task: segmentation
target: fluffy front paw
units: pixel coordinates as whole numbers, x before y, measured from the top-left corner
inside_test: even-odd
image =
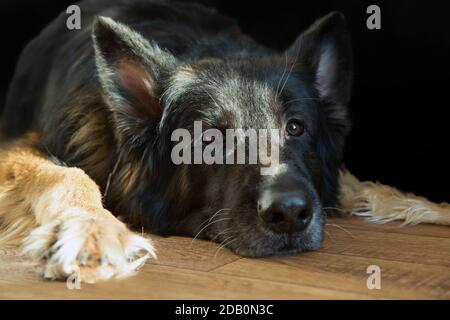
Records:
[[[51,279],[67,278],[75,273],[83,282],[92,283],[102,280],[125,277],[132,275],[143,265],[150,256],[156,258],[155,251],[150,241],[128,230],[124,224],[115,218],[107,211],[103,209],[96,209],[88,210],[80,208],[71,208],[64,213],[65,218],[36,228],[24,241],[24,252],[44,262],[44,277]]]

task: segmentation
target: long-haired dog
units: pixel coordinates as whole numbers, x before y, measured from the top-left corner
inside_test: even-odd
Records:
[[[66,277],[79,267],[82,280],[89,282],[132,274],[150,256],[155,255],[151,242],[129,230],[124,223],[164,235],[195,235],[223,243],[240,255],[251,256],[277,255],[318,249],[321,245],[327,208],[335,207],[382,221],[401,219],[414,223],[427,222],[450,224],[450,208],[448,204],[439,205],[376,183],[360,182],[342,167],[343,142],[351,127],[347,110],[352,88],[352,59],[350,39],[343,16],[335,12],[320,19],[304,32],[283,52],[276,52],[261,45],[242,33],[234,22],[200,5],[155,0],[139,1],[101,1],[87,0],[80,3],[83,25],[81,30],[67,30],[64,12],[27,45],[21,56],[10,87],[1,121],[0,174],[0,241],[4,243],[21,240],[25,251],[35,258],[44,261],[44,276],[50,278]],[[261,164],[174,164],[171,157],[173,131],[180,128],[191,131],[194,121],[199,121],[207,128],[223,132],[231,128],[279,128],[279,161],[272,175],[260,175]]]

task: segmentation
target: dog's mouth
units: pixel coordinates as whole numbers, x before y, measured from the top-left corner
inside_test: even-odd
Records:
[[[276,246],[272,245],[267,245],[261,244],[257,245],[253,244],[248,247],[242,246],[235,248],[229,248],[237,254],[242,256],[256,258],[262,257],[279,256],[296,254],[320,249],[322,241],[320,240],[315,242],[301,243],[300,242],[295,244],[291,243],[281,243]]]
[[[250,257],[261,257],[287,255],[316,250],[320,249],[323,240],[325,214],[315,214],[313,219],[306,229],[298,232],[284,233],[278,233],[269,229],[257,220],[250,224],[238,219],[239,215],[229,218],[225,213],[208,222],[218,221],[209,227],[203,226],[204,230],[198,231],[193,236],[209,240],[218,243],[220,247],[229,249],[239,255]],[[202,237],[198,232],[203,233]]]
[[[246,246],[244,245],[236,247],[230,247],[234,252],[242,256],[253,257],[262,257],[275,256],[288,255],[317,250],[321,248],[323,236],[321,232],[314,237],[302,235],[281,235],[271,238],[261,239],[254,243],[250,243]]]

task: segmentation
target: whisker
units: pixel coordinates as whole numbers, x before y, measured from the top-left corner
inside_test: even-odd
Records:
[[[221,218],[209,223],[200,230],[195,236],[192,240],[190,244],[189,248],[191,248],[193,243],[200,234],[208,227],[218,222],[227,220],[231,220],[231,218]]]
[[[331,235],[328,231],[324,230],[325,234],[330,238],[331,242],[332,240],[335,244],[336,242],[336,240]]]
[[[231,208],[223,208],[219,210],[209,219],[209,221],[213,221],[212,220],[215,216],[219,215],[220,212],[227,210],[231,210]],[[222,214],[226,214],[229,212],[222,212],[224,213],[220,213]]]
[[[293,64],[292,64],[288,74],[280,91],[280,95],[282,93],[292,73],[293,69],[297,62],[297,58],[296,58]]]
[[[287,70],[288,63],[287,63],[288,61],[287,54],[285,51],[285,66],[282,74],[280,79],[279,80],[276,90],[276,95],[275,95],[277,100],[278,100],[279,94],[279,89],[281,82],[282,82],[284,77]]]
[[[122,153],[120,153],[112,170],[109,174],[107,180],[104,193],[103,194],[103,199],[106,199],[108,195],[110,187],[111,181],[113,177],[118,169],[119,163],[121,161]]]
[[[205,223],[210,222],[217,216],[219,216],[230,213],[227,211],[223,212],[221,211],[228,210],[232,210],[229,208],[224,208],[217,211],[217,212],[210,217],[206,218],[198,227],[199,228],[201,228]]]
[[[233,228],[231,227],[229,228],[228,228],[224,230],[223,230],[214,236],[214,237],[210,240],[214,242],[220,235],[230,233],[228,232],[233,230]]]
[[[299,46],[298,45],[296,56],[293,64],[292,64],[288,74],[280,91],[280,95],[282,93],[291,75],[294,68],[297,63],[299,56],[301,47]]]
[[[226,238],[219,247],[216,251],[215,255],[214,256],[214,260],[216,260],[217,256],[220,251],[221,250],[225,247],[229,245],[238,239],[233,236],[229,236],[231,237]],[[231,239],[231,240],[227,242],[225,242],[229,239]],[[234,239],[232,239],[233,237]]]
[[[343,231],[348,234],[348,235],[354,239],[355,238],[353,234],[349,231],[347,230],[343,227],[336,224],[333,224],[327,223],[324,225],[328,226],[332,226],[337,228]]]
[[[220,106],[216,100],[207,90],[203,90],[209,97],[214,103],[216,107],[220,108]]]
[[[349,213],[349,211],[345,209],[336,207],[323,207],[322,209],[326,211],[327,210],[336,210],[343,213]]]
[[[223,208],[219,210],[210,217],[206,218],[198,227],[198,228],[202,228],[205,224],[212,221],[215,217],[230,213],[229,212],[229,211],[222,212],[225,210],[231,210],[231,208]],[[192,246],[192,241],[191,243],[191,244],[189,248]],[[199,233],[195,236],[197,237],[199,234]],[[201,232],[203,229],[199,231]],[[191,241],[195,240],[195,237],[194,239]]]

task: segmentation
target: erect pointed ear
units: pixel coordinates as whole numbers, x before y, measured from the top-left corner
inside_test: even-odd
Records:
[[[94,44],[97,70],[99,79],[104,92],[105,99],[112,112],[117,134],[119,139],[131,141],[135,143],[143,140],[145,135],[156,128],[162,114],[162,108],[159,101],[161,79],[177,66],[177,60],[172,54],[162,49],[155,43],[151,43],[139,34],[123,24],[106,17],[100,17],[95,21],[92,36]]]
[[[333,12],[318,20],[297,38],[293,45],[288,50],[288,54],[295,57],[300,64],[310,69],[313,73],[315,84],[321,98],[327,102],[344,107],[349,103],[352,85],[352,53],[350,37],[344,15],[338,12]]]
[[[294,57],[299,64],[297,68],[309,70],[312,74],[325,116],[327,125],[330,130],[321,130],[321,137],[317,146],[318,158],[321,164],[321,176],[320,180],[321,188],[320,194],[322,202],[326,204],[335,203],[338,187],[337,174],[341,164],[344,142],[344,136],[348,133],[350,126],[347,110],[347,105],[350,99],[352,84],[352,54],[351,43],[344,16],[337,12],[333,12],[317,21],[296,39],[295,43],[288,49],[288,54]]]

